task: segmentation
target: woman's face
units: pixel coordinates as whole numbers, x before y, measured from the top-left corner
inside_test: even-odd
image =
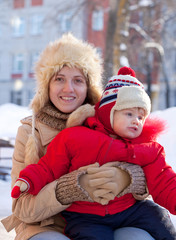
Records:
[[[77,68],[70,68],[66,66],[65,65],[51,80],[49,86],[49,96],[51,101],[55,106],[58,109],[64,113],[70,113],[74,111],[76,109],[83,104],[87,95],[87,86],[86,79],[82,72]]]

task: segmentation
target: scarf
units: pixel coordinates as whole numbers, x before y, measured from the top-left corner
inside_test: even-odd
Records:
[[[61,130],[65,129],[66,125],[66,122],[70,114],[71,113],[64,113],[58,110],[55,106],[50,103],[49,103],[46,105],[37,113],[36,118],[38,121],[50,127],[61,131]]]

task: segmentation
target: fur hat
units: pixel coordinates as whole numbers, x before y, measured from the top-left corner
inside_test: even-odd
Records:
[[[49,100],[48,92],[50,79],[55,74],[64,66],[75,67],[83,71],[84,75],[88,80],[88,90],[87,103],[94,104],[99,100],[101,92],[101,87],[102,61],[99,55],[94,47],[87,43],[74,37],[71,33],[68,33],[63,35],[60,39],[50,43],[41,54],[35,68],[35,74],[37,85],[36,93],[30,105],[35,115]]]
[[[113,121],[114,111],[116,110],[120,110],[129,108],[138,107],[143,108],[145,111],[145,116],[146,118],[149,114],[151,109],[151,102],[149,97],[145,91],[142,83],[135,77],[135,73],[133,69],[127,67],[123,67],[117,72],[119,73],[115,76],[111,77],[106,86],[102,96],[101,101],[97,104],[96,109],[96,114],[98,118],[103,124],[108,131],[113,132],[112,125],[113,127]]]
[[[74,37],[71,33],[68,33],[63,35],[60,39],[50,43],[47,46],[41,54],[37,63],[35,67],[35,75],[37,86],[35,95],[31,102],[30,106],[33,111],[32,124],[32,132],[28,139],[25,149],[26,151],[25,157],[25,161],[27,164],[32,163],[36,163],[38,160],[38,147],[37,140],[35,137],[35,117],[38,112],[49,102],[49,83],[51,78],[59,71],[65,66],[71,67],[75,67],[81,70],[85,76],[87,80],[88,91],[87,92],[87,97],[84,103],[94,104],[98,102],[101,96],[102,92],[102,60],[94,47],[88,43]],[[33,156],[29,156],[32,152]]]

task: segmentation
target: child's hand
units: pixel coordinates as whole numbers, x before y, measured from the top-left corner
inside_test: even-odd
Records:
[[[11,197],[14,198],[19,198],[19,197],[21,193],[26,191],[28,187],[27,185],[28,184],[23,181],[19,180],[18,179],[14,186],[11,192]]]

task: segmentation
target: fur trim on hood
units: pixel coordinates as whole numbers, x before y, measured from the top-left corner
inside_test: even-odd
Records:
[[[86,104],[81,106],[71,114],[70,115],[67,121],[66,125],[67,129],[69,127],[79,126],[83,125],[84,121],[89,117],[93,117],[95,114],[95,110],[94,106],[91,106],[90,104]]]
[[[158,117],[154,117],[150,115],[149,116],[146,120],[144,125],[143,130],[141,134],[138,138],[134,139],[133,138],[133,143],[144,143],[146,142],[157,141],[157,138],[162,134],[168,129],[167,121],[159,118]]]

